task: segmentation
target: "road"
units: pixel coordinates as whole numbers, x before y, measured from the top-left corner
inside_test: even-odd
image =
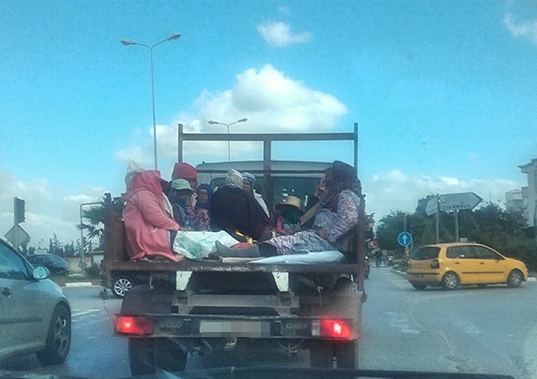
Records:
[[[374,269],[366,282],[368,299],[364,306],[363,329],[360,357],[361,368],[508,374],[521,379],[537,378],[537,319],[534,315],[537,295],[537,282],[530,282],[517,289],[494,285],[483,289],[471,287],[448,291],[439,289],[415,290],[403,278],[386,268]],[[71,302],[73,314],[73,340],[70,354],[65,365],[42,367],[34,356],[20,358],[0,367],[5,370],[30,371],[35,374],[53,374],[83,377],[116,378],[129,376],[126,339],[114,337],[111,315],[119,311],[121,300],[109,298],[104,306],[98,295],[99,287],[66,288],[65,293]],[[189,359],[188,369],[265,364],[306,367],[308,363],[308,354],[302,351],[296,356],[289,356],[280,349],[261,346],[252,351],[247,341],[238,346],[236,351]]]

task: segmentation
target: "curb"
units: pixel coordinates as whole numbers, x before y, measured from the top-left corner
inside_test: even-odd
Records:
[[[400,276],[406,277],[404,276],[406,276],[406,272],[395,269],[392,268],[391,271],[396,274]]]
[[[100,281],[96,280],[95,281],[75,282],[59,283],[57,284],[61,287],[86,287],[99,286],[101,285]]]

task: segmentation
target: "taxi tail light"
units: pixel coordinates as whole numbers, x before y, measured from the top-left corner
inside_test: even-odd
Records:
[[[436,269],[440,268],[439,267],[439,263],[438,259],[433,259],[431,263],[431,268]]]
[[[115,332],[119,334],[136,335],[140,336],[149,335],[153,334],[153,328],[150,322],[146,319],[142,317],[124,316],[115,316],[114,325],[115,323]]]
[[[335,319],[322,319],[320,320],[314,320],[312,323],[312,335],[318,337],[336,338],[345,339],[350,339],[353,337],[352,326],[349,322],[341,320]]]

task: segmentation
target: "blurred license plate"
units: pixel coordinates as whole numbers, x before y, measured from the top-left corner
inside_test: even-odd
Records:
[[[200,321],[200,335],[204,337],[270,337],[270,322],[256,321]]]

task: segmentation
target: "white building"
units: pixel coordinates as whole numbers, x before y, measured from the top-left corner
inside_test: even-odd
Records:
[[[535,226],[537,214],[536,215],[537,205],[537,158],[532,160],[530,163],[520,166],[521,172],[527,174],[528,182],[528,186],[522,188],[521,193],[522,198],[525,203],[525,216],[527,217],[528,225],[531,226]],[[506,195],[506,202],[507,200],[507,193]]]
[[[527,207],[528,209],[527,187],[523,187],[522,189],[517,190],[513,190],[505,193],[505,205],[507,210],[522,210],[525,219],[527,220]]]

